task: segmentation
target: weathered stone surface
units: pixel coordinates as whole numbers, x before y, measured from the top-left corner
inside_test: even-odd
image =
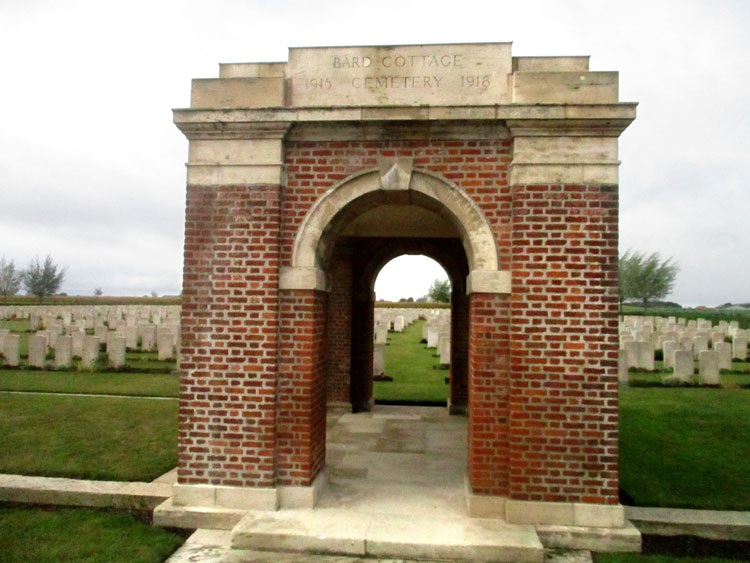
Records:
[[[699,380],[701,384],[716,385],[720,385],[719,357],[715,351],[705,350],[700,352],[699,359]]]
[[[55,367],[69,368],[72,364],[72,338],[69,336],[58,336],[56,340],[55,353]]]
[[[124,337],[116,336],[109,339],[107,354],[111,367],[115,368],[119,368],[125,365],[126,359],[126,342]]]
[[[87,368],[91,368],[95,367],[99,356],[100,348],[100,339],[96,336],[85,336],[83,343],[81,365]]]
[[[46,337],[39,335],[30,335],[28,344],[29,360],[29,366],[39,368],[43,368],[46,363],[46,352],[47,354]]]
[[[20,365],[20,337],[15,334],[7,334],[4,339],[4,344],[3,353],[5,360],[5,365],[12,367],[16,367]]]
[[[492,44],[417,45],[378,47],[338,47],[290,49],[287,74],[291,79],[291,106],[441,105],[498,104],[509,103],[508,75],[512,73],[511,46],[508,42]]]

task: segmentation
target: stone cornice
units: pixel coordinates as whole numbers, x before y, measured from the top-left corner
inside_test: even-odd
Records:
[[[175,125],[190,139],[284,138],[292,123],[352,123],[401,121],[500,121],[506,123],[513,135],[536,136],[619,136],[636,117],[636,103],[617,103],[613,104],[520,104],[473,106],[398,106],[376,107],[296,108],[200,109],[173,109]]]

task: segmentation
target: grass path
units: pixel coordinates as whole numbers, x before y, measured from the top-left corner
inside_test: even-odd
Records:
[[[425,344],[420,343],[423,325],[427,321],[416,321],[401,333],[388,333],[389,344],[385,349],[385,375],[394,378],[391,382],[381,381],[374,382],[374,400],[429,401],[446,401],[449,394],[449,386],[444,382],[450,371],[436,369],[439,363],[435,349],[428,349]]]

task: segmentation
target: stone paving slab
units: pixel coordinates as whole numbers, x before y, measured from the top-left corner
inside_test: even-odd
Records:
[[[750,512],[662,508],[633,507],[625,506],[625,517],[630,520],[639,528],[642,533],[648,534],[669,536],[674,535],[689,535],[718,540],[750,541]]]
[[[152,510],[172,495],[172,484],[162,483],[95,481],[47,477],[0,474],[0,501],[22,503],[110,508],[134,510]]]
[[[232,547],[236,549],[259,549],[279,551],[313,552],[357,556],[492,562],[514,561],[519,562],[542,563],[543,549],[533,526],[512,525],[496,520],[447,518],[375,513],[341,509],[318,509],[314,510],[289,510],[274,512],[250,512],[232,531]]]
[[[246,549],[230,549],[230,531],[198,529],[165,563],[356,563],[362,561],[373,563],[439,563],[447,560],[427,559],[404,559],[361,557],[342,555],[327,555],[308,553],[265,551]],[[554,550],[544,549],[544,563],[592,563],[592,558],[589,551]]]

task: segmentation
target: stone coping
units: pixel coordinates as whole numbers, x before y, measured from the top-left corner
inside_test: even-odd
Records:
[[[173,121],[188,138],[241,138],[249,135],[255,138],[284,138],[292,123],[307,122],[338,122],[413,121],[506,121],[511,130],[526,135],[548,135],[551,129],[566,135],[603,136],[619,136],[636,117],[636,102],[600,104],[521,104],[472,106],[440,106],[324,107],[285,108],[281,107],[226,109],[173,109]],[[222,123],[218,129],[216,123]]]
[[[63,478],[0,474],[0,501],[20,503],[126,509],[131,510],[152,510],[172,495],[172,484],[168,482],[154,482],[150,483],[140,482],[94,481]]]
[[[642,533],[648,534],[669,536],[674,535],[693,535],[709,539],[741,541],[750,541],[750,511],[725,511],[709,510],[639,507],[625,506],[625,517],[634,522]]]

